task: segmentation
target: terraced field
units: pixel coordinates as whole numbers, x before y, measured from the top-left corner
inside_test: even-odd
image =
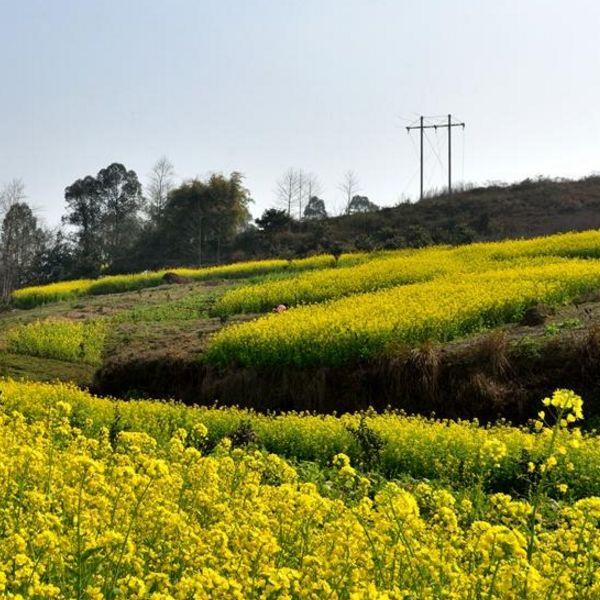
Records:
[[[380,400],[365,396],[360,383],[349,376],[356,368],[368,370],[367,380],[398,387],[408,378],[398,372],[377,373],[378,366],[400,361],[410,367],[410,357],[430,343],[444,348],[478,339],[488,331],[509,335],[529,311],[540,305],[552,313],[549,324],[518,334],[526,343],[531,335],[545,343],[552,337],[566,338],[573,330],[583,346],[595,322],[595,294],[600,288],[600,232],[592,231],[526,240],[381,253],[314,257],[296,261],[274,260],[176,272],[185,283],[165,286],[162,272],[118,276],[22,289],[14,294],[15,308],[0,319],[0,339],[4,349],[1,365],[6,375],[28,374],[23,361],[34,361],[30,369],[38,376],[45,360],[81,366],[81,383],[93,383],[96,390],[125,395],[138,392],[211,402],[215,397],[225,402],[261,407],[255,398],[262,394],[264,408],[332,408],[336,403],[322,400],[337,385],[340,395],[350,396],[355,387],[356,408],[372,403],[382,406],[395,392],[383,389]],[[443,409],[442,414],[456,414],[440,400],[423,402],[423,411]],[[399,400],[396,406],[418,410],[418,401]],[[583,297],[593,301],[581,309],[570,308]],[[423,379],[437,374],[413,373],[410,377]],[[344,410],[353,407],[345,400],[338,405]],[[413,397],[420,398],[424,395],[413,386]],[[516,417],[514,409],[498,413]],[[495,382],[479,383],[491,389]],[[473,387],[471,379],[460,384]],[[531,394],[546,393],[538,387]]]
[[[12,598],[239,598],[423,599],[600,598],[600,439],[597,434],[600,381],[600,233],[588,232],[532,240],[387,253],[243,264],[191,272],[168,286],[157,274],[144,274],[20,290],[13,306],[0,314],[0,445],[3,539],[0,548],[0,592]],[[195,406],[136,397],[181,397]],[[120,400],[81,389],[90,386],[128,399]],[[520,427],[495,418],[508,415],[519,419]],[[455,420],[425,415],[434,410]]]

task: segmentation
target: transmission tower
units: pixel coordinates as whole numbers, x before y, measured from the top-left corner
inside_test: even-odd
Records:
[[[452,137],[451,133],[453,127],[465,127],[465,122],[453,122],[451,114],[447,114],[447,122],[428,123],[424,119],[432,119],[427,117],[421,116],[418,125],[412,125],[406,127],[408,134],[412,130],[420,129],[420,198],[422,201],[424,189],[423,187],[424,177],[423,142],[425,129],[435,129],[433,130],[448,128],[448,194],[452,195]]]

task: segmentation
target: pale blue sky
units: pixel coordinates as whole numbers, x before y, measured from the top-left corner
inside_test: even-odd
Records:
[[[19,176],[25,181],[29,200],[49,224],[57,223],[62,212],[64,187],[116,160],[137,171],[143,181],[156,158],[166,153],[182,177],[240,170],[256,200],[255,215],[274,202],[275,179],[291,165],[319,174],[329,206],[343,204],[336,185],[348,168],[356,171],[364,193],[380,205],[394,204],[402,194],[418,195],[417,154],[403,127],[416,116],[451,112],[468,123],[465,135],[456,133],[454,180],[514,180],[536,175],[579,176],[600,169],[600,3],[590,0],[455,1],[327,0],[144,0],[0,0],[0,183]],[[430,148],[426,181],[433,186],[444,186],[446,175]],[[430,136],[445,165],[445,133]]]

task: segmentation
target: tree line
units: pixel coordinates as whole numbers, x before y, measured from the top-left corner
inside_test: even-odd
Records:
[[[16,178],[0,189],[0,300],[6,302],[13,290],[24,285],[39,284],[73,278],[93,278],[103,275],[182,265],[199,266],[233,260],[279,255],[301,254],[314,250],[321,250],[332,244],[318,224],[330,216],[322,196],[322,187],[317,177],[300,169],[288,169],[277,182],[275,192],[277,203],[252,222],[250,207],[253,200],[241,173],[219,174],[177,182],[174,167],[165,156],[155,163],[143,186],[137,174],[120,163],[112,163],[95,174],[81,177],[64,189],[65,211],[59,227],[52,229],[45,227],[27,202],[24,183]],[[372,212],[379,209],[365,196],[361,196],[357,176],[349,170],[338,187],[344,196],[343,214]]]

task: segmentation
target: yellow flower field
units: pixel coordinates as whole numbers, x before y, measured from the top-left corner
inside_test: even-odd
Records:
[[[406,483],[379,480],[357,470],[345,453],[336,454],[313,482],[300,467],[258,448],[234,448],[227,438],[207,451],[208,428],[198,422],[191,430],[174,429],[164,444],[142,431],[100,427],[94,436],[83,431],[93,426],[57,390],[56,404],[40,406],[36,418],[0,407],[0,523],[0,592],[4,598],[169,599],[261,598],[360,599],[518,598],[595,599],[600,595],[600,496],[550,502],[547,494],[551,488],[567,495],[569,487],[553,474],[564,456],[560,442],[569,423],[580,418],[582,401],[574,394],[561,390],[544,402],[546,411],[555,411],[556,424],[540,422],[538,437],[544,442],[544,452],[534,464],[529,497],[517,499],[503,493],[486,494],[479,488],[457,492],[422,481]],[[479,457],[493,471],[504,458],[508,449],[499,441],[483,445]],[[34,404],[36,386],[29,389]]]
[[[303,259],[288,260],[280,259],[249,261],[203,268],[178,268],[132,274],[105,276],[98,279],[87,279],[59,282],[46,285],[24,287],[12,293],[12,303],[19,308],[31,308],[39,305],[87,295],[97,295],[122,292],[157,286],[162,284],[164,274],[170,271],[198,282],[212,279],[243,278],[273,273],[292,272],[330,267],[336,262],[331,255],[319,255]],[[357,264],[365,260],[370,260],[371,256],[364,253],[342,255],[339,260],[340,267]]]
[[[350,431],[359,428],[362,420],[384,443],[375,468],[383,477],[392,478],[404,475],[438,481],[448,485],[471,485],[477,481],[484,481],[489,490],[502,491],[519,488],[522,484],[523,459],[539,463],[545,452],[547,439],[524,428],[501,425],[481,427],[475,422],[438,421],[418,416],[407,416],[396,412],[334,415],[317,415],[302,413],[265,414],[236,408],[191,407],[176,403],[147,400],[121,401],[92,395],[71,384],[27,382],[0,379],[1,404],[7,412],[18,411],[29,421],[38,421],[65,401],[72,407],[71,420],[87,437],[97,437],[102,429],[144,432],[155,439],[159,447],[167,447],[173,430],[182,429],[189,435],[199,426],[206,428],[209,447],[218,444],[246,423],[252,428],[261,447],[268,451],[295,461],[310,461],[326,466],[337,453],[347,454],[355,464],[364,460],[363,451]],[[555,471],[569,487],[569,492],[575,499],[600,493],[600,437],[573,431],[560,431],[559,441],[565,452]],[[488,448],[500,446],[505,450],[497,468],[490,472],[486,457]]]
[[[453,270],[466,269],[474,269],[474,265],[467,266],[464,261],[455,259],[449,249],[436,247],[415,253],[401,253],[391,255],[346,269],[333,268],[317,270],[287,279],[243,286],[225,293],[219,300],[215,309],[216,314],[229,315],[246,312],[264,312],[279,304],[290,306],[320,302],[324,300],[376,290],[392,286],[429,280]]]
[[[305,273],[300,272],[289,279],[278,281],[268,281],[235,289],[227,292],[219,299],[215,312],[221,315],[267,311],[279,304],[290,306],[315,303],[346,296],[374,291],[394,286],[430,280],[444,275],[486,271],[503,268],[525,263],[538,263],[554,262],[561,258],[600,258],[600,233],[596,231],[564,234],[526,240],[515,240],[492,243],[479,243],[456,247],[435,246],[415,251],[390,253],[380,258],[344,270],[326,269]]]
[[[6,338],[7,348],[11,352],[74,362],[79,362],[91,364],[100,364],[107,330],[107,321],[100,319],[81,321],[52,318],[41,321],[39,320],[15,327],[7,331]]]
[[[557,304],[594,289],[600,288],[600,262],[574,259],[538,266],[506,268],[501,270],[442,277],[423,283],[395,287],[388,290],[353,296],[310,306],[293,308],[282,314],[272,314],[247,323],[233,325],[217,332],[207,352],[207,359],[223,365],[232,362],[244,365],[338,365],[391,352],[397,345],[417,343],[428,339],[444,341],[519,319],[527,307],[539,302]]]

